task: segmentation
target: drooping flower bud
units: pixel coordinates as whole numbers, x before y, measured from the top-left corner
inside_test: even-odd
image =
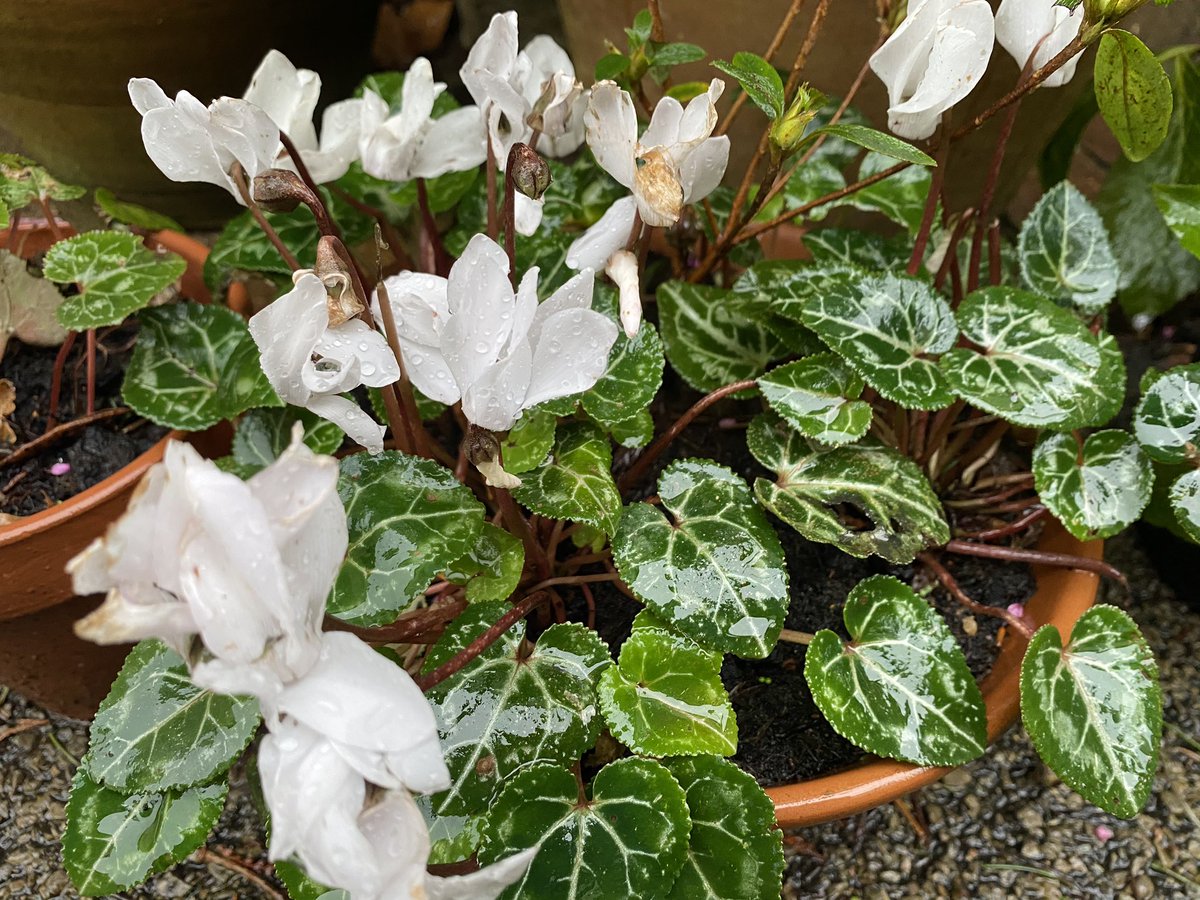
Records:
[[[282,213],[292,212],[302,203],[309,203],[312,199],[312,193],[296,173],[288,170],[273,168],[260,173],[253,178],[253,195],[257,204],[269,212]]]
[[[517,190],[532,200],[539,200],[551,182],[551,173],[548,165],[542,157],[528,145],[524,143],[518,143],[513,145],[508,158],[506,170],[512,179]]]
[[[520,478],[505,471],[500,460],[500,444],[494,433],[486,429],[471,425],[465,438],[467,459],[484,475],[486,485],[510,490],[521,486],[522,482]]]
[[[796,152],[802,144],[806,130],[825,101],[825,96],[819,91],[810,88],[806,83],[799,87],[793,101],[784,114],[776,119],[771,128],[769,138],[773,156],[780,160],[786,158]]]

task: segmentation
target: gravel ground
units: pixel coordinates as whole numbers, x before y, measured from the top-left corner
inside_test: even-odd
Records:
[[[1200,615],[1187,610],[1155,576],[1131,540],[1112,541],[1108,557],[1128,574],[1135,593],[1130,607],[1157,654],[1163,673],[1166,732],[1155,792],[1146,811],[1128,823],[1103,814],[1066,788],[1039,762],[1022,732],[1011,732],[988,755],[911,798],[909,811],[922,825],[914,827],[896,805],[874,810],[857,819],[793,832],[787,836],[789,859],[785,897],[1012,897],[1149,898],[1200,897],[1200,690],[1195,661],[1200,655]],[[7,736],[0,744],[0,898],[76,898],[60,863],[58,843],[74,761],[86,750],[86,726],[70,719],[54,719]],[[242,780],[238,779],[205,859],[193,859],[120,896],[139,899],[197,897],[206,900],[275,898],[277,888],[256,862],[264,857],[256,815]],[[11,693],[0,702],[0,733],[46,714]]]

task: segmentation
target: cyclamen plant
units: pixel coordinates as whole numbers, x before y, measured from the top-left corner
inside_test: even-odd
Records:
[[[149,352],[177,370],[141,403],[167,425],[238,417],[231,456],[210,462],[175,444],[110,532],[71,563],[77,591],[108,594],[78,632],[97,642],[140,640],[99,713],[71,795],[63,856],[82,894],[120,891],[193,851],[220,815],[230,766],[247,750],[268,817],[271,859],[292,897],[767,897],[779,892],[784,857],[769,798],[736,764],[737,719],[720,675],[724,654],[760,660],[782,640],[807,644],[803,674],[832,727],[866,751],[922,765],[958,765],[983,754],[988,737],[983,698],[945,621],[911,586],[887,575],[865,579],[846,598],[844,637],[785,629],[790,585],[814,574],[788,570],[777,529],[895,564],[917,563],[974,614],[1002,618],[1012,640],[1029,640],[1021,673],[1022,720],[1044,761],[1087,800],[1127,818],[1146,803],[1157,761],[1162,705],[1152,654],[1129,616],[1109,605],[1086,611],[1070,634],[971,599],[941,561],[949,553],[1081,568],[1120,578],[1106,563],[1027,546],[1051,517],[1082,541],[1111,536],[1139,518],[1159,484],[1176,528],[1200,541],[1200,365],[1147,377],[1131,433],[1109,427],[1124,395],[1125,363],[1103,320],[1121,277],[1103,222],[1069,182],[1049,189],[1008,245],[990,208],[1020,98],[1070,81],[1082,50],[1097,41],[1096,102],[1130,158],[1144,157],[1171,132],[1171,83],[1151,53],[1115,24],[1138,3],[1086,3],[1075,12],[1043,0],[920,2],[885,20],[879,48],[863,65],[888,85],[890,127],[926,149],[868,127],[846,97],[835,103],[802,82],[804,51],[786,76],[752,52],[713,63],[742,89],[722,118],[723,80],[665,85],[673,66],[705,57],[700,47],[665,41],[657,2],[638,16],[585,91],[564,52],[543,36],[520,48],[515,13],[496,15],[460,73],[477,106],[459,107],[419,59],[407,73],[375,75],[312,126],[320,78],[271,52],[242,99],[169,98],[150,81],[130,82],[149,154],[170,178],[218,183],[249,207],[218,239],[206,272],[214,287],[239,269],[278,281],[279,296],[248,323],[269,390],[247,390],[219,328],[187,307]],[[678,435],[722,400],[746,427],[746,445],[766,474],[753,480],[707,458],[664,459]],[[941,190],[956,140],[999,113],[1007,117],[975,211],[948,210]],[[1023,69],[1014,90],[964,124],[951,117],[985,71],[996,39]],[[768,120],[756,153],[736,188],[725,188],[729,125],[750,99]],[[614,654],[598,634],[604,583],[644,605]],[[882,214],[899,229],[894,237],[816,226],[839,203]],[[800,220],[808,259],[764,260],[756,236]],[[666,363],[701,398],[662,428],[673,398],[661,390]],[[185,366],[203,349],[215,359],[203,379]],[[346,438],[365,451],[333,458]],[[566,599],[588,610],[570,621]]]

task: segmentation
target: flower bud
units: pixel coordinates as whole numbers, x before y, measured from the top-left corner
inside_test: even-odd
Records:
[[[365,307],[365,301],[357,295],[354,279],[337,245],[337,238],[327,235],[321,237],[318,242],[314,272],[325,286],[327,293],[327,301],[330,327],[336,327],[360,314]]]
[[[783,159],[795,153],[801,146],[807,128],[825,101],[824,95],[805,84],[799,87],[792,103],[784,113],[773,122],[770,132],[770,143],[773,156],[778,159]]]
[[[1111,24],[1144,5],[1148,0],[1082,0],[1085,12],[1085,22],[1090,25]]]
[[[505,489],[511,489],[522,486],[521,479],[505,471],[500,460],[500,444],[494,433],[486,429],[471,425],[468,430],[465,440],[467,459],[484,475],[485,483],[490,486]]]
[[[294,211],[300,203],[306,203],[312,197],[311,192],[295,172],[277,168],[267,170],[255,176],[253,184],[253,193],[256,203],[269,212],[284,213]]]
[[[540,199],[551,182],[551,173],[548,165],[542,157],[526,144],[518,143],[513,145],[508,158],[506,170],[518,191],[533,200]]]

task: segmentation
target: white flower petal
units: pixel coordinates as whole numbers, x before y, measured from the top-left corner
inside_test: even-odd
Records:
[[[430,850],[430,839],[427,826],[420,810],[407,791],[394,790],[388,792],[383,799],[362,813],[359,820],[362,831],[372,847],[376,868],[380,871],[386,892],[385,900],[415,900],[424,896],[423,889]],[[357,900],[359,895],[351,893],[352,900]]]
[[[480,427],[493,431],[506,431],[514,425],[522,409],[531,405],[526,396],[531,377],[532,354],[529,342],[523,339],[510,350],[506,358],[491,365],[467,388],[463,391],[462,410],[468,421]]]
[[[426,900],[494,900],[508,887],[522,878],[540,847],[531,847],[489,865],[469,874],[443,877],[427,875],[425,881]]]
[[[585,268],[603,270],[612,255],[625,247],[629,240],[633,228],[637,206],[634,197],[630,195],[614,202],[605,212],[600,219],[571,244],[566,255],[566,263],[570,268],[578,270]]]
[[[244,168],[248,182],[252,185],[254,178],[260,173],[275,166],[280,144],[278,127],[266,112],[242,99],[222,97],[210,104],[210,129],[215,147],[227,172],[232,166],[232,162],[237,161]]]
[[[75,634],[82,639],[104,645],[130,643],[153,637],[161,639],[177,650],[182,650],[188,639],[197,632],[197,625],[187,604],[149,584],[136,584],[110,590],[102,604],[85,617],[75,622]]]
[[[518,285],[514,310],[512,330],[508,344],[505,349],[508,353],[517,343],[529,339],[530,330],[536,320],[540,308],[538,296],[538,282],[541,267],[533,266],[526,271]]]
[[[355,359],[362,384],[372,387],[380,387],[397,381],[400,375],[399,367],[385,336],[359,319],[353,319],[328,329],[315,351],[322,354],[328,341],[341,342],[340,348]]]
[[[459,70],[464,85],[480,109],[485,109],[491,97],[482,79],[485,72],[506,79],[511,75],[516,63],[518,51],[518,23],[516,11],[494,14],[488,27],[473,44],[465,62]]]
[[[245,100],[263,109],[300,150],[317,149],[317,140],[313,122],[313,116],[320,94],[321,80],[316,72],[305,69],[297,69],[283,53],[272,49],[264,57],[243,96]]]
[[[703,199],[719,186],[724,176],[728,161],[730,146],[729,137],[723,136],[703,140],[686,155],[680,164],[680,180],[683,192],[683,203],[693,203]]]
[[[448,281],[448,301],[451,318],[442,331],[442,352],[464,397],[472,385],[498,360],[511,332],[515,298],[509,279],[508,259],[503,250],[484,234],[473,236],[460,258],[451,268]]]
[[[544,202],[542,199],[535,200],[518,191],[514,194],[514,208],[515,226],[517,233],[527,237],[535,234],[541,222]]]
[[[320,185],[343,177],[357,157],[363,116],[362,108],[365,101],[360,98],[351,98],[330,105],[323,113],[319,148],[307,151],[301,148],[302,157],[314,181]]]
[[[533,87],[533,99],[539,94],[543,83],[556,74],[563,74],[574,80],[575,70],[567,51],[548,35],[537,35],[526,44],[522,51],[531,63],[531,77],[530,82]]]
[[[336,394],[317,394],[310,397],[303,405],[317,415],[339,426],[349,438],[372,453],[380,452],[383,448],[383,436],[386,429],[377,423],[359,407],[357,403]]]
[[[633,188],[635,172],[635,147],[637,143],[637,118],[632,98],[613,81],[600,81],[593,87],[584,119],[587,142],[601,167],[625,187]]]
[[[676,139],[677,142],[688,145],[695,144],[709,138],[716,126],[717,118],[716,104],[723,93],[725,85],[721,79],[713,77],[706,92],[695,97],[689,102],[679,122]]]
[[[605,271],[619,289],[619,319],[628,338],[633,339],[638,333],[642,317],[642,305],[640,291],[640,282],[637,256],[628,251],[620,251],[611,258]]]
[[[1030,70],[1038,69],[1063,50],[1069,42],[1077,36],[1084,18],[1081,6],[1072,11],[1058,5],[1052,0],[1002,0],[995,16],[995,31],[997,41],[1013,58],[1019,68],[1024,69],[1031,55],[1035,56]],[[1070,82],[1082,51],[1042,82],[1042,87],[1057,87]]]
[[[168,108],[173,105],[171,100],[154,80],[147,78],[131,78],[126,86],[132,103],[139,114],[143,116],[152,109]]]
[[[594,272],[590,269],[584,269],[566,282],[537,307],[531,323],[527,330],[527,338],[534,346],[538,342],[544,324],[551,317],[561,312],[572,309],[591,309],[594,292]]]
[[[299,276],[292,290],[279,297],[249,320],[249,330],[259,349],[261,366],[272,386],[284,402],[300,406],[307,402],[311,391],[303,384],[302,373],[306,364],[310,364],[312,351],[329,325],[325,286],[315,274],[307,273]]]
[[[650,122],[638,143],[639,148],[669,147],[677,142],[679,138],[680,123],[685,110],[678,100],[665,95],[655,106]]]
[[[545,321],[533,352],[532,377],[523,404],[527,408],[547,400],[571,395],[591,388],[606,371],[609,353],[618,333],[617,325],[600,313],[587,309],[570,309],[551,316]]]
[[[141,133],[146,151],[151,160],[168,179],[178,182],[200,182],[213,184],[224,188],[241,203],[241,196],[222,163],[213,144],[212,135],[204,125],[180,113],[175,106],[151,108],[142,118]]]
[[[453,171],[463,171],[474,168],[486,160],[486,137],[477,109],[473,107],[463,107],[429,121],[414,155],[408,177],[432,178]]]

